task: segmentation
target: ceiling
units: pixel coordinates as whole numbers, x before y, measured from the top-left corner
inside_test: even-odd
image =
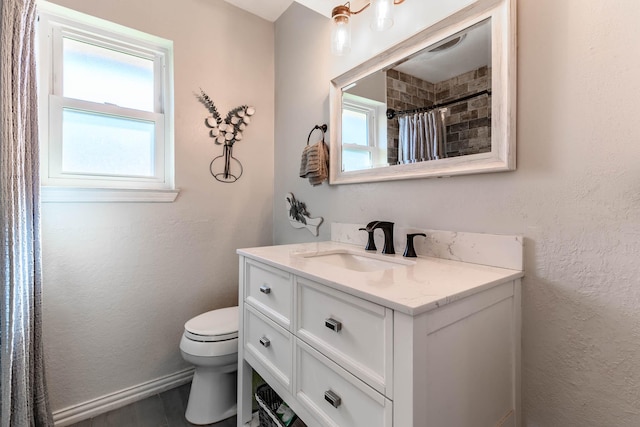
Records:
[[[437,83],[476,69],[483,66],[491,66],[491,24],[488,19],[462,32],[451,36],[442,41],[424,49],[410,59],[403,62],[393,68],[402,72],[433,83]],[[459,43],[448,49],[437,51],[433,50],[434,46],[442,45],[448,40],[454,39],[461,34],[466,34]]]
[[[238,7],[269,21],[273,22],[277,20],[282,13],[292,4],[294,0],[225,0],[226,2]],[[295,0],[299,3],[329,18],[331,10],[335,5],[341,2],[332,0]]]
[[[480,25],[469,30],[461,43],[454,48],[440,52],[429,52],[427,48],[423,54],[414,56],[411,60],[405,62],[395,68],[401,71],[428,81],[438,82],[490,63],[490,25]],[[293,2],[294,0],[224,0],[228,3],[245,10],[262,18],[272,22],[276,21]],[[294,1],[329,18],[333,6],[344,3],[339,0],[296,0]],[[353,8],[357,10],[367,3],[363,0],[352,0]]]

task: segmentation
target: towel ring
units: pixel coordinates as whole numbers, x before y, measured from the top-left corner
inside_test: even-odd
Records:
[[[309,145],[310,139],[311,136],[314,131],[314,130],[318,129],[322,131],[322,140],[323,144],[325,142],[324,137],[325,139],[325,133],[327,130],[327,124],[323,124],[321,125],[316,125],[314,126],[309,134],[307,141],[307,146]]]

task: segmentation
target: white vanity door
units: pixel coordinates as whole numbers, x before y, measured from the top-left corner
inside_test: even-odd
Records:
[[[381,393],[391,397],[392,348],[393,342],[393,311],[389,309],[302,278],[297,277],[297,310],[296,335],[310,345],[374,388]]]
[[[290,331],[293,298],[292,295],[292,277],[289,273],[249,259],[247,259],[245,265],[245,293],[244,297],[248,303],[259,309],[263,313],[286,329]]]
[[[292,335],[288,332],[268,319],[254,308],[245,304],[244,317],[244,343],[245,351],[257,360],[277,379],[278,379],[287,390],[291,390],[293,347]]]
[[[296,339],[296,366],[295,395],[299,402],[327,427],[392,427],[392,402],[343,369],[339,366],[298,339]]]

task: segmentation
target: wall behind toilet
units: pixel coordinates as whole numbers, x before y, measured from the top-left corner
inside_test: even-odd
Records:
[[[54,411],[74,405],[177,372],[188,367],[181,358],[178,346],[184,322],[195,315],[213,309],[236,304],[238,268],[236,248],[272,244],[274,83],[273,24],[220,1],[190,0],[160,0],[114,1],[54,0],[58,4],[174,41],[175,67],[175,111],[176,183],[181,192],[175,203],[47,203],[43,205],[44,319],[47,375]],[[213,144],[202,121],[209,114],[193,95],[201,87],[212,97],[222,114],[235,106],[247,103],[256,106],[257,112],[242,141],[235,145],[233,154],[243,162],[244,176],[234,184],[219,183],[212,178],[208,169],[210,160],[221,153],[221,147]]]
[[[329,239],[330,221],[364,223],[370,220],[391,220],[400,225],[436,229],[525,235],[525,277],[523,283],[523,426],[639,426],[640,340],[640,175],[640,148],[635,127],[640,109],[636,98],[640,90],[640,34],[637,30],[640,3],[633,0],[606,2],[599,0],[518,0],[517,170],[513,172],[396,182],[314,187],[297,177],[299,160],[307,134],[314,124],[329,121],[328,92],[330,79],[425,26],[437,15],[426,10],[430,7],[448,7],[455,2],[409,1],[395,7],[396,25],[388,32],[377,34],[369,30],[366,11],[354,18],[352,54],[342,59],[329,54],[329,19],[295,4],[276,22],[276,158],[274,231],[276,244]],[[324,216],[320,238],[291,227],[286,216],[284,198],[288,191],[306,203],[311,216]]]

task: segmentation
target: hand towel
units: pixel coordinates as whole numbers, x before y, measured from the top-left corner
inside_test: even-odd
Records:
[[[315,144],[306,146],[302,153],[300,169],[300,177],[308,178],[310,183],[314,186],[319,185],[323,182],[328,179],[328,163],[329,157],[328,148],[323,141],[320,141]]]

